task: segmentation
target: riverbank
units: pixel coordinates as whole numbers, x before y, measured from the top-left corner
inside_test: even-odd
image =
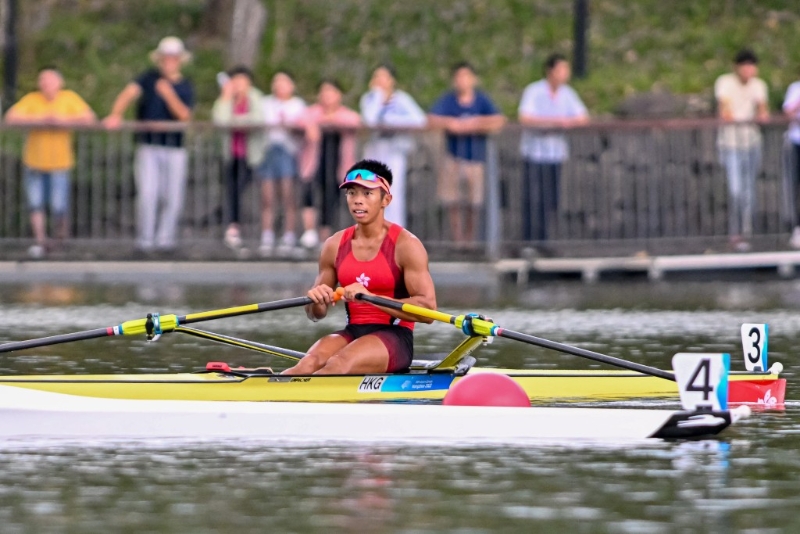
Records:
[[[509,281],[523,287],[544,279],[560,278],[581,280],[590,283],[627,277],[658,281],[668,278],[728,279],[732,276],[750,279],[755,277],[780,278],[794,278],[800,266],[800,252],[758,252],[746,254],[715,254],[607,257],[503,259],[498,261],[434,261],[429,265],[436,285],[447,287],[463,287],[467,286],[494,287]],[[139,283],[147,280],[193,284],[218,284],[230,283],[280,285],[305,285],[317,275],[317,262],[308,260],[296,261],[196,261],[192,260],[102,261],[30,261],[0,261],[0,277],[5,283],[56,282]]]

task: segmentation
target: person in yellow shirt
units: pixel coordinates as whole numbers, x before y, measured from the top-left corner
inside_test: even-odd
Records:
[[[41,258],[45,253],[46,233],[45,203],[48,201],[57,239],[64,239],[68,234],[67,216],[70,189],[69,180],[70,171],[74,164],[74,156],[72,144],[72,133],[67,127],[93,123],[96,119],[95,114],[82,98],[72,91],[63,89],[64,82],[61,74],[55,67],[45,67],[40,70],[38,77],[38,91],[27,94],[8,110],[5,119],[7,123],[31,126],[24,149],[23,160],[25,171],[25,181],[31,225],[36,243],[28,249],[29,255],[34,258]]]

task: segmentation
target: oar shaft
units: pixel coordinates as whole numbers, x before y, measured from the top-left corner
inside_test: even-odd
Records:
[[[373,295],[358,294],[355,298],[380,306],[451,324],[461,329],[467,320],[470,335],[494,336],[503,337],[585,358],[664,379],[675,381],[674,374],[657,368],[606,355],[522,333],[504,329],[484,319],[468,317],[463,315],[456,316],[401,302]]]
[[[302,306],[312,302],[308,296],[269,302],[189,314],[180,317],[173,314],[161,315],[158,319],[161,332],[171,332],[180,325],[189,324],[204,321]],[[5,353],[20,350],[71,342],[118,335],[139,335],[147,333],[148,327],[148,319],[133,319],[116,326],[21,341],[13,342],[0,345],[0,353]]]
[[[253,304],[229,308],[189,314],[177,318],[179,324],[190,324],[198,322],[231,317],[278,310],[306,305],[312,302],[310,298],[306,296],[287,299],[264,303]]]
[[[408,313],[421,317],[452,324],[455,324],[457,317],[449,314],[433,310],[407,303],[404,303],[373,295],[358,294],[356,298],[375,305]]]
[[[113,328],[102,328],[47,337],[23,341],[11,342],[0,345],[0,353],[12,352],[13,351],[40,347],[70,342],[106,337],[115,335]]]
[[[497,331],[497,336],[515,340],[585,358],[630,370],[674,381],[676,380],[674,374],[664,370],[630,361],[584,349],[560,343],[526,334],[509,330],[500,327]]]

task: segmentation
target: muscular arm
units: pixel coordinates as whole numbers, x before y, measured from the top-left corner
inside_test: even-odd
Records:
[[[398,240],[395,255],[397,263],[404,273],[404,281],[409,294],[408,298],[395,300],[435,310],[437,306],[434,286],[429,270],[427,253],[421,242],[411,233],[404,231]],[[382,311],[398,319],[409,321],[422,322],[430,324],[433,320],[416,316],[405,312],[380,307]]]
[[[315,302],[305,306],[305,311],[310,320],[318,320],[323,318],[327,315],[328,309],[331,305],[335,305],[333,299],[333,289],[337,282],[337,277],[335,269],[335,260],[339,242],[341,239],[341,231],[326,240],[321,251],[319,263],[319,272],[313,287],[307,294]]]

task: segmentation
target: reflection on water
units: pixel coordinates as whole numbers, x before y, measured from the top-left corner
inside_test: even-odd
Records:
[[[278,446],[247,442],[152,442],[111,444],[7,443],[0,446],[0,531],[5,532],[444,532],[796,532],[799,527],[797,481],[800,477],[800,403],[788,402],[786,412],[759,412],[717,440],[625,446],[563,445],[512,447],[397,446]],[[794,396],[795,348],[800,340],[800,285],[791,281],[753,284],[550,284],[525,291],[506,290],[496,301],[475,300],[457,292],[439,294],[441,307],[456,312],[481,311],[506,327],[659,366],[667,366],[672,353],[683,351],[729,351],[740,369],[739,326],[742,322],[769,322],[771,361],[783,361],[790,384],[787,399]],[[0,285],[0,342],[106,326],[153,312],[181,313],[298,296],[299,288],[209,287]],[[163,372],[192,370],[212,359],[247,365],[273,364],[263,356],[172,334],[153,344],[137,338],[115,338],[68,344],[5,355],[0,361],[3,373]],[[343,315],[313,325],[296,309],[216,321],[203,327],[302,350],[318,336],[339,326]],[[480,365],[593,368],[596,364],[503,339],[478,351]],[[430,325],[417,330],[417,352],[444,352],[459,342],[460,334],[448,325]]]
[[[799,524],[794,512],[798,500],[777,456],[756,451],[744,438],[734,438],[730,443],[715,441],[692,443],[660,443],[634,448],[555,447],[505,448],[337,447],[267,448],[245,443],[232,447],[211,443],[182,447],[46,448],[0,452],[5,469],[0,474],[0,509],[5,531],[62,531],[100,532],[112,524],[116,531],[130,529],[165,532],[259,532],[265,529],[276,532],[342,531],[353,532],[438,531],[527,531],[556,532],[575,527],[580,531],[653,532],[677,530],[692,532],[728,532],[751,527],[786,531]],[[785,459],[797,463],[798,453],[787,450]]]

